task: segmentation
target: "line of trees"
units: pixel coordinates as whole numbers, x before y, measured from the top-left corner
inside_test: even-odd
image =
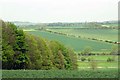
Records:
[[[2,56],[2,68],[5,69],[39,69],[43,70],[56,69],[77,69],[77,58],[73,50],[67,48],[63,45],[60,43],[56,41],[50,41],[46,40],[43,38],[34,36],[27,33],[24,33],[23,30],[18,30],[16,26],[14,24],[7,22],[0,21],[2,22]]]

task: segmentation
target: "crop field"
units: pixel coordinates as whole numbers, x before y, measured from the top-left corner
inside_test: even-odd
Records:
[[[118,69],[95,69],[97,70],[85,69],[86,70],[82,69],[80,70],[3,70],[2,72],[3,76],[1,77],[6,78],[117,78],[118,76]]]
[[[114,47],[114,45],[117,46],[117,45],[104,42],[98,41],[88,40],[90,39],[77,38],[69,36],[62,35],[58,34],[50,33],[50,32],[35,30],[37,31],[26,31],[32,34],[37,36],[41,36],[47,39],[51,40],[55,40],[60,42],[64,44],[65,44],[65,46],[72,48],[74,50],[76,51],[74,52],[80,52],[87,47],[91,47],[92,48],[92,52],[110,52],[113,45]]]
[[[106,41],[104,40],[117,41],[118,41],[118,30],[116,29],[96,29],[88,28],[90,29],[82,28],[72,28],[66,29],[68,28],[64,29],[66,28],[51,28],[47,30],[49,30],[55,32],[63,33],[76,36],[79,36],[83,38],[85,37],[86,38],[93,38],[102,40]]]

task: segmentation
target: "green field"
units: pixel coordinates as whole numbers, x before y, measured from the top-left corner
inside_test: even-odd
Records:
[[[79,59],[82,57],[86,58],[86,60],[89,58],[93,58],[94,60],[103,61],[107,61],[108,58],[114,58],[115,61],[118,61],[118,56],[116,55],[95,55],[97,56],[91,55],[93,56],[79,56],[78,60]]]
[[[60,42],[64,44],[66,44],[64,45],[73,49],[77,52],[79,52],[83,50],[84,49],[89,46],[90,47],[92,48],[92,52],[110,52],[111,48],[112,48],[113,44],[108,43],[99,41],[95,41],[87,39],[78,38],[62,35],[56,34],[44,31],[35,30],[37,31],[26,31],[32,34],[37,36],[41,36],[47,39],[51,40],[55,40]]]
[[[95,56],[91,55],[93,56],[79,56],[78,59],[78,67],[81,68],[85,69],[86,68],[90,68],[91,67],[90,64],[92,62],[88,61],[88,59],[93,58],[91,59],[95,60],[96,63],[98,68],[118,68],[118,56],[116,55],[99,55]],[[114,61],[108,62],[107,59],[109,58],[114,59]],[[82,61],[81,62],[81,58],[83,58],[83,57],[87,60]]]
[[[105,40],[118,41],[118,30],[116,29],[96,29],[92,28],[94,29],[90,28],[89,29],[83,28],[65,28],[67,29],[63,28],[49,28],[51,29],[47,29],[54,32],[58,32],[67,34],[77,36],[79,36],[83,38],[85,37],[86,38],[95,38],[100,40],[104,40],[105,42]]]
[[[106,69],[110,68],[114,68],[118,69],[118,62],[114,61],[115,62],[109,62],[105,61],[107,62],[96,62],[98,68],[106,68]],[[80,68],[84,69],[92,67],[90,66],[90,62],[86,62],[78,61],[78,65],[79,67],[77,68],[81,69]]]
[[[5,78],[117,78],[118,76],[118,69],[95,69],[97,70],[85,69],[86,70],[82,69],[80,70],[3,70],[2,73],[3,74],[2,77]]]

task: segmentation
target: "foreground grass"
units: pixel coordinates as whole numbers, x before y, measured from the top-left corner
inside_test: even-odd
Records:
[[[2,73],[2,77],[5,78],[117,78],[118,76],[118,70],[116,69],[98,69],[94,70],[90,69],[87,69],[83,70],[3,70]]]

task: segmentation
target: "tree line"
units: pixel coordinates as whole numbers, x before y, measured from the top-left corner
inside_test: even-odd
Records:
[[[34,36],[28,33],[23,32],[23,30],[17,29],[17,27],[13,24],[9,22],[5,22],[1,21],[2,23],[2,69],[38,69],[42,70],[59,69],[77,69],[77,58],[75,54],[72,49],[67,48],[62,44],[56,41],[50,41],[43,38]]]

